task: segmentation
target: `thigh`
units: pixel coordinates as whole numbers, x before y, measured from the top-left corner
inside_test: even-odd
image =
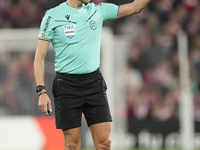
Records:
[[[96,144],[101,143],[107,139],[110,138],[111,124],[111,122],[106,122],[102,123],[96,124],[90,126],[89,128],[90,128],[93,140],[95,145],[98,145]]]

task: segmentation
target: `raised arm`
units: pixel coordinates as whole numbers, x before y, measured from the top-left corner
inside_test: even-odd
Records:
[[[44,61],[48,50],[49,44],[51,42],[43,40],[38,40],[38,43],[35,55],[34,66],[34,73],[37,86],[38,85],[45,85],[44,80]],[[51,102],[47,94],[43,94],[39,96],[39,98],[38,105],[40,110],[48,116],[47,108],[51,111],[52,111],[51,104]],[[46,92],[45,88],[44,90],[43,88],[42,91],[39,93],[43,92]]]
[[[119,10],[118,12],[117,19],[124,17],[129,16],[133,14],[141,12],[143,8],[147,5],[150,0],[136,0],[131,3],[126,4],[122,5],[119,6]]]

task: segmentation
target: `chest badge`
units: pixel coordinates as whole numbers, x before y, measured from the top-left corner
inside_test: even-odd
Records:
[[[92,30],[96,30],[97,26],[97,23],[93,20],[91,21],[90,21],[89,25]]]
[[[64,30],[65,36],[70,39],[71,39],[75,36],[76,32],[76,28],[75,25],[65,25],[63,26]]]

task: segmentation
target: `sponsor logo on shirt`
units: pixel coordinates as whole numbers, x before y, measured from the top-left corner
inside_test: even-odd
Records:
[[[66,20],[69,20],[70,16],[71,15],[68,15],[64,16],[68,19]]]
[[[75,25],[65,25],[63,26],[64,30],[65,36],[70,39],[71,39],[75,36],[76,32],[76,28]]]

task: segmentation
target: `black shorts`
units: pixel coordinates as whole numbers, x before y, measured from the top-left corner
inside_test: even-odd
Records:
[[[82,113],[84,113],[88,126],[99,123],[106,122],[111,122],[112,118],[110,112],[106,92],[107,89],[106,84],[99,70],[88,74],[83,74],[79,75],[75,74],[57,73],[53,83],[53,89],[52,87],[54,98],[55,109],[56,127],[58,129],[63,129],[65,130],[73,128],[80,127],[81,125],[81,121]]]

